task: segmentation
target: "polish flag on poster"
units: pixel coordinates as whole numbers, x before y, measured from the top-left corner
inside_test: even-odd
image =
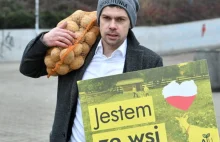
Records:
[[[180,84],[178,83],[175,80],[171,82],[168,85],[163,88],[162,93],[167,103],[168,103],[174,107],[179,108],[177,109],[185,110],[185,111],[189,109],[189,108],[192,104],[197,94],[197,87],[194,81],[192,80],[189,81],[185,81]]]

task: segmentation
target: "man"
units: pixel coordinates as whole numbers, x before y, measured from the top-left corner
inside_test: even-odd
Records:
[[[137,90],[136,91],[136,86],[133,86],[132,90],[134,99],[136,97],[138,97]]]
[[[149,96],[149,89],[146,84],[145,86],[144,84],[144,88],[143,91],[145,96]]]
[[[139,5],[138,0],[128,0],[124,1],[118,0],[99,0],[97,8],[97,21],[100,28],[101,36],[96,41],[87,57],[83,66],[79,69],[58,77],[58,83],[57,102],[53,126],[50,137],[50,142],[84,142],[85,140],[84,131],[80,106],[80,102],[78,98],[77,81],[83,79],[88,79],[134,71],[162,66],[162,58],[152,51],[140,45],[131,30],[135,25],[137,17],[137,12],[139,9]],[[76,35],[64,29],[66,25],[64,24],[53,29],[47,33],[42,33],[30,42],[25,49],[20,68],[20,70],[24,75],[36,78],[47,74],[44,62],[44,57],[48,48],[54,46],[66,47],[73,44],[71,41]]]

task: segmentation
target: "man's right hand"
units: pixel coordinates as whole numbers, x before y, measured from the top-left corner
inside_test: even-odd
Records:
[[[72,32],[68,30],[65,29],[67,25],[67,22],[65,22],[61,24],[51,30],[43,36],[43,40],[44,44],[45,44],[49,47],[59,46],[57,47],[67,48],[69,46],[74,44],[73,41],[74,43],[74,38],[76,38],[76,35]]]

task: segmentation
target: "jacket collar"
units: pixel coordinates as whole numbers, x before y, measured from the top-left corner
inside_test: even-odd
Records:
[[[134,71],[142,69],[143,57],[143,50],[140,48],[139,44],[140,45],[133,32],[131,31],[133,30],[129,30],[128,37],[128,44],[127,48],[126,57],[124,68],[124,71],[122,72],[127,72]]]

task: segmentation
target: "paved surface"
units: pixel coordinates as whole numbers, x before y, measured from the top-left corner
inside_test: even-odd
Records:
[[[49,78],[43,77],[38,79],[34,79],[23,76],[19,71],[19,63],[0,63],[0,142],[49,142],[49,135],[52,125],[55,106],[56,98],[56,78]]]
[[[56,99],[56,92],[57,80],[54,76],[48,79],[46,77],[42,77],[38,79],[34,79],[26,77],[20,74],[19,70],[19,63],[18,62],[14,63],[0,63],[0,142],[49,142],[49,135],[53,121]],[[189,53],[185,54],[182,54],[170,56],[163,56],[164,64],[167,65],[177,64],[182,62],[193,61],[193,53]],[[218,125],[220,129],[220,103],[218,103],[220,100],[220,92],[213,93],[214,102],[216,113]]]

